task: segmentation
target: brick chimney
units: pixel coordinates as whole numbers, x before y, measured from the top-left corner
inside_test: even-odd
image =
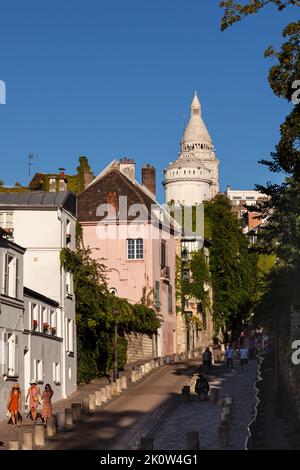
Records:
[[[106,198],[106,202],[114,207],[116,212],[118,212],[119,208],[119,206],[118,195],[116,191],[110,191],[109,193],[108,191]]]
[[[85,170],[84,173],[84,188],[85,188],[93,181],[94,177],[94,175],[92,171]]]
[[[135,180],[135,163],[133,159],[129,159],[125,157],[124,159],[120,159],[119,166],[119,171],[124,174],[129,178],[133,180]]]
[[[148,163],[146,167],[146,165],[143,166],[142,171],[142,185],[146,187],[155,197],[156,195],[156,170],[154,166],[151,167]]]

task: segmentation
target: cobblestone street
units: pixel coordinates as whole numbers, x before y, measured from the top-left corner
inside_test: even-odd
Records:
[[[218,426],[220,421],[221,409],[220,403],[204,402],[199,402],[194,394],[190,402],[183,402],[180,393],[183,386],[199,364],[199,359],[190,361],[167,365],[152,373],[137,385],[130,385],[129,389],[120,396],[98,409],[96,413],[86,418],[71,431],[61,434],[47,441],[46,445],[43,449],[55,450],[84,449],[104,450],[113,449],[139,449],[141,437],[151,432],[154,437],[154,448],[160,450],[186,449],[186,436],[188,431],[196,431],[200,433],[200,448],[205,449],[218,449]],[[230,433],[230,444],[228,449],[244,449],[247,432],[247,426],[251,419],[253,396],[253,387],[256,377],[256,361],[250,361],[248,370],[241,372],[238,365],[234,372],[228,372],[224,366],[220,364],[216,365],[210,373],[209,378],[210,385],[220,389],[220,400],[229,394],[234,397],[234,415]],[[16,430],[4,423],[0,423],[0,440],[6,444],[1,449],[7,448],[7,441],[20,438],[23,431],[34,427],[29,420],[25,420],[20,430]],[[98,388],[100,384],[92,384],[81,388],[73,395],[69,401],[63,400],[54,404],[54,410],[59,411],[72,402],[77,402]]]

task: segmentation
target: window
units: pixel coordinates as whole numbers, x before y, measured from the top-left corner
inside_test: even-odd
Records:
[[[6,213],[2,212],[1,214],[0,212],[0,226],[5,229],[12,229],[13,227],[13,213]]]
[[[40,360],[34,359],[34,377],[37,381],[39,383],[43,383],[44,379],[44,364],[43,360]]]
[[[57,318],[56,311],[50,310],[50,333],[53,335],[57,335]]]
[[[143,259],[143,239],[128,239],[127,242],[127,252],[128,260],[139,259]]]
[[[73,320],[66,318],[66,332],[65,336],[66,344],[66,352],[71,353],[75,352],[74,351],[74,324]]]
[[[166,244],[165,240],[162,240],[161,243],[161,259],[160,264],[161,262],[161,268],[164,268],[166,265]]]
[[[18,260],[14,257],[12,255],[6,254],[5,257],[5,286],[4,290],[5,294],[6,295],[13,298],[16,298],[19,293],[18,284],[19,286],[19,278],[18,280],[19,271]]]
[[[168,311],[169,313],[173,313],[173,290],[171,285],[168,285]]]
[[[69,219],[67,219],[66,226],[66,243],[67,247],[69,247],[71,242],[71,223]]]
[[[61,380],[61,372],[60,363],[55,363],[54,361],[53,366],[53,382],[56,384],[60,384]]]
[[[66,272],[66,294],[68,295],[72,295],[71,290],[71,274],[70,272]]]
[[[193,109],[193,115],[199,115],[200,114],[200,110],[196,108],[197,109]]]
[[[3,374],[12,377],[17,377],[19,374],[19,340],[18,336],[13,333],[4,333],[4,357]]]
[[[160,283],[159,281],[155,281],[154,294],[154,306],[156,309],[160,309]]]

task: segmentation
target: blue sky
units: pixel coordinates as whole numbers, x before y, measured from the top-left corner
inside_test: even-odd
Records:
[[[273,95],[267,83],[267,72],[272,62],[263,58],[263,51],[269,44],[280,45],[280,31],[286,23],[295,19],[296,9],[281,13],[270,7],[225,32],[220,31],[221,11],[216,0],[68,0],[61,1],[11,0],[2,3],[0,22],[0,79],[7,83],[7,105],[0,105],[0,139],[1,177],[6,184],[29,183],[27,157],[29,153],[39,154],[32,171],[55,172],[61,165],[70,173],[75,172],[79,155],[87,155],[95,174],[99,173],[112,159],[126,156],[136,159],[138,172],[144,162],[156,165],[160,200],[164,196],[160,184],[164,167],[177,158],[184,114],[188,113],[194,90],[198,91],[206,123],[215,145],[220,163],[220,182],[222,191],[228,183],[234,188],[252,188],[256,182],[261,183],[273,178],[257,161],[261,158],[267,158],[278,140],[280,123],[289,110],[286,103]]]

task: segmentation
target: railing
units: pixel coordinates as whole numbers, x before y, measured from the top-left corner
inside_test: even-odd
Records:
[[[162,280],[166,280],[169,281],[170,279],[170,267],[168,266],[164,266],[166,267],[162,268],[161,273],[161,278]]]

